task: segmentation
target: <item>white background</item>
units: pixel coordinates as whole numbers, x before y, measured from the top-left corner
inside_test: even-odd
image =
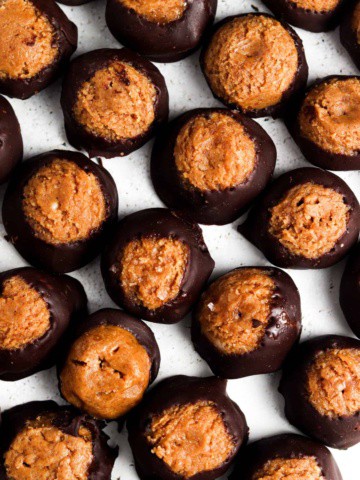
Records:
[[[339,282],[344,266],[343,262],[334,267],[321,271],[289,271],[300,291],[303,311],[303,339],[326,333],[352,335],[339,308],[338,297]],[[229,394],[239,405],[246,415],[251,434],[251,440],[277,433],[295,431],[284,418],[282,397],[277,391],[279,373],[230,381],[228,387]],[[25,158],[55,148],[69,148],[65,135],[59,101],[60,81],[27,101],[11,100],[21,124],[25,147]],[[153,190],[149,176],[149,159],[152,141],[140,150],[127,157],[108,160],[104,163],[116,180],[120,202],[120,216],[145,208],[162,206]],[[176,64],[158,65],[166,79],[170,95],[171,117],[193,108],[219,106],[218,102],[214,100],[200,72],[197,53],[193,56]],[[185,320],[178,325],[166,326],[151,324],[161,350],[162,360],[159,379],[176,374],[183,374],[204,376],[210,374],[209,368],[193,350],[189,333],[189,321]],[[220,227],[203,227],[205,239],[216,264],[214,275],[218,275],[241,265],[268,265],[267,261],[259,252],[236,232],[238,221],[231,225]],[[310,80],[330,74],[354,74],[358,73],[340,44],[337,31],[324,34],[315,34],[297,30],[303,40],[310,69]],[[97,0],[89,4],[74,8],[62,7],[79,28],[79,48],[75,55],[98,48],[119,46],[108,30],[104,21],[105,2]],[[55,373],[53,369],[14,383],[0,382],[0,407],[4,409],[26,401],[52,399],[62,402],[58,393]],[[259,121],[275,141],[278,150],[277,175],[297,167],[308,165],[280,120],[264,119]],[[100,308],[114,306],[105,291],[97,260],[73,275],[82,282],[88,294],[91,312]],[[113,480],[137,480],[132,458],[126,438],[126,432],[117,435],[115,425],[111,425],[109,429],[113,441],[120,445],[120,454],[114,469]],[[342,472],[344,480],[359,480],[360,445],[347,451],[333,451]],[[229,15],[252,11],[252,5],[266,11],[259,0],[219,0],[217,20]],[[3,237],[5,233],[1,224],[0,239],[0,271],[22,266],[26,264]],[[360,197],[360,172],[348,172],[339,174]],[[3,186],[0,190],[1,198],[4,191]]]

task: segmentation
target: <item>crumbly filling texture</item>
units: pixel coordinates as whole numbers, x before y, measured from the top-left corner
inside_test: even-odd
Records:
[[[354,10],[353,16],[352,19],[352,27],[356,33],[357,35],[357,43],[360,44],[360,2],[358,2]]]
[[[275,288],[274,280],[264,271],[256,269],[240,269],[223,276],[213,283],[209,287],[202,297],[198,312],[198,317],[203,334],[207,337],[216,348],[226,354],[242,354],[250,352],[257,348],[261,342],[265,332],[271,312],[272,299]]]
[[[50,317],[50,313],[47,304],[40,294],[24,280],[19,276],[15,276],[6,280],[2,286],[2,292],[0,298],[0,349],[13,350],[19,349],[27,345],[32,343],[43,336],[51,328]]]
[[[23,209],[28,222],[38,238],[50,244],[64,244],[83,240],[87,238],[102,225],[107,216],[105,199],[100,185],[95,175],[82,169],[73,162],[66,160],[57,159],[49,164],[40,168],[25,186],[23,194]]]
[[[269,232],[278,239],[281,244],[293,254],[312,259],[319,258],[332,250],[346,231],[349,214],[349,207],[344,201],[342,194],[330,188],[310,182],[291,188],[280,202],[270,210],[271,214],[269,226]]]
[[[336,8],[339,4],[341,0],[290,0],[290,2],[296,5],[296,7],[318,13],[326,12],[330,12]]]
[[[174,151],[176,166],[181,176],[193,186],[203,191],[220,190],[235,187],[245,182],[254,170],[256,163],[256,148],[254,142],[246,132],[243,126],[231,116],[221,113],[213,113],[209,116],[201,115],[192,119],[182,128],[177,138]]]
[[[183,15],[187,7],[187,0],[120,0],[119,1],[128,8],[134,10],[139,15],[146,18],[148,21],[161,24],[166,24],[180,19]]]
[[[228,431],[220,413],[212,402],[201,401],[194,404],[178,405],[171,407],[152,419],[147,436],[147,440],[152,448],[152,453],[164,461],[173,472],[187,478],[201,472],[212,470],[220,466],[227,460],[234,450],[234,440]]]
[[[331,417],[350,416],[360,412],[360,351],[356,349],[331,349],[318,354],[308,372],[307,388],[310,402],[320,414]]]
[[[130,332],[120,327],[112,325],[102,325],[88,331],[74,342],[60,376],[61,384],[61,392],[68,402],[98,418],[115,419],[125,414],[140,402],[149,383],[151,366],[149,356],[145,349]]]
[[[315,457],[306,456],[301,458],[278,458],[268,461],[260,471],[256,472],[252,479],[253,480],[325,480],[325,479]]]
[[[190,256],[190,250],[188,246],[181,241],[170,237],[166,238],[144,237],[143,238],[129,242],[124,249],[120,262],[120,282],[125,294],[138,304],[140,304],[151,310],[154,310],[175,299],[179,294],[183,279]]]
[[[280,102],[282,96],[291,86],[298,69],[298,55],[295,43],[289,32],[275,19],[264,16],[247,15],[236,19],[226,24],[216,32],[206,52],[204,60],[205,71],[214,92],[220,97],[246,110],[261,109],[275,105]]]
[[[25,79],[33,77],[46,67],[54,62],[58,54],[58,49],[56,45],[54,28],[46,16],[35,7],[30,0],[0,0],[0,29],[1,33],[0,50],[0,78]]]
[[[345,79],[346,80],[333,79],[316,87],[310,91],[305,100],[300,111],[298,119],[302,135],[323,149],[332,153],[348,155],[355,155],[360,153],[360,80],[356,78]]]
[[[113,142],[134,138],[147,132],[155,119],[155,105],[157,94],[155,86],[147,76],[129,64],[117,61],[104,68],[99,70],[86,82],[80,88],[74,108],[74,115],[78,122],[84,126],[86,130],[93,134]]]

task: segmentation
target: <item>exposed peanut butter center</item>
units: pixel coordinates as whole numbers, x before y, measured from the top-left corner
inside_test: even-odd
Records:
[[[32,343],[43,336],[51,328],[50,319],[50,313],[47,304],[40,294],[24,280],[19,276],[15,276],[6,280],[2,286],[2,292],[0,298],[0,349],[15,350]]]
[[[252,480],[324,480],[321,469],[318,464],[315,457],[306,456],[301,458],[292,458],[288,459],[280,458],[268,461],[261,470],[252,477]]]
[[[336,8],[340,3],[341,0],[290,0],[290,3],[296,4],[296,7],[318,13],[326,12],[330,12]]]
[[[314,362],[311,366],[308,372],[308,382],[307,386],[310,402],[315,408],[319,412],[323,415],[331,417],[346,416],[350,416],[355,414],[360,411],[360,351],[355,349],[332,349],[318,354]]]
[[[294,187],[288,191],[282,201],[272,208],[269,228],[269,232],[277,238],[281,244],[293,254],[312,259],[318,258],[331,251],[346,231],[349,212],[349,206],[345,204],[343,196],[335,190],[308,182]]]
[[[189,259],[190,253],[189,247],[181,241],[173,238],[168,238],[144,237],[144,238],[132,241],[126,246],[122,255],[120,269],[120,281],[125,293],[137,303],[142,305],[151,310],[159,308],[177,297],[180,291],[182,282]]]
[[[82,426],[79,430],[79,436],[68,435],[49,423],[41,425],[41,418],[38,425],[29,425],[16,436],[9,449],[4,456],[6,470],[8,478],[12,480],[88,480],[88,471],[93,459],[93,448],[90,432]]]
[[[303,104],[299,114],[299,123],[302,135],[327,151],[333,153],[349,155],[355,155],[360,153],[360,79],[356,78],[352,78],[344,80],[334,79],[324,84],[319,85],[310,91]]]
[[[154,84],[142,73],[128,64],[118,61],[105,68],[98,70],[89,81],[84,83],[78,93],[77,101],[74,107],[74,113],[77,120],[91,133],[111,141],[118,141],[136,137],[148,131],[155,118],[155,112],[154,108],[157,95]]]
[[[174,153],[177,168],[182,177],[195,187],[203,191],[212,190],[222,190],[234,187],[246,181],[254,169],[256,162],[256,149],[253,141],[240,123],[230,116],[222,113],[213,113],[208,116],[199,116],[189,121],[181,130],[177,138]]]
[[[152,453],[164,461],[174,473],[187,478],[201,472],[212,470],[220,466],[227,460],[234,450],[234,442],[226,427],[220,414],[215,405],[210,402],[203,401],[193,404],[179,405],[171,407],[152,419],[147,439],[152,448]]]
[[[119,1],[128,8],[134,10],[139,15],[146,18],[148,21],[161,24],[169,23],[177,20],[181,18],[187,6],[187,0],[121,0]]]
[[[51,244],[64,244],[83,240],[89,237],[91,233],[100,227],[106,218],[106,203],[99,182],[93,173],[87,172],[78,166],[74,162],[58,159],[45,166],[41,167],[25,186],[23,194],[23,209],[28,222],[39,239]]]
[[[358,2],[354,10],[352,20],[352,27],[356,33],[357,35],[357,43],[360,44],[360,2]]]
[[[298,55],[296,46],[293,39],[287,30],[275,19],[264,16],[247,15],[228,22],[216,32],[206,52],[204,60],[206,73],[213,90],[218,96],[247,110],[260,109],[275,105],[281,100],[282,96],[291,86],[298,69]]]
[[[242,354],[252,351],[258,347],[264,335],[271,312],[272,297],[275,287],[273,279],[266,272],[256,269],[240,269],[223,276],[213,283],[209,287],[202,297],[198,312],[198,317],[203,333],[217,349],[227,354]]]
[[[0,30],[1,34],[0,47],[0,78],[19,78],[24,79],[33,77],[46,67],[54,62],[58,54],[58,49],[54,41],[55,37],[54,29],[47,17],[42,13],[32,4],[30,0],[0,0]]]
[[[116,418],[123,415],[139,403],[149,383],[151,366],[149,356],[145,349],[130,332],[120,327],[111,325],[103,325],[90,330],[75,341],[70,351],[60,377],[61,383],[61,392],[68,402],[96,417],[110,419]]]

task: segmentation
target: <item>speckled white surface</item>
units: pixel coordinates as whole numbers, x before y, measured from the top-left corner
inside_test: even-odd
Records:
[[[338,292],[340,277],[344,267],[343,262],[334,267],[323,271],[289,271],[301,293],[303,313],[303,339],[320,334],[331,333],[351,335],[338,305]],[[253,440],[276,433],[294,431],[284,417],[282,399],[277,390],[279,374],[246,378],[229,382],[228,390],[230,395],[239,405],[246,415]],[[66,141],[59,101],[60,82],[35,97],[26,101],[11,100],[22,126],[26,157],[52,149],[69,147]],[[153,190],[149,176],[149,158],[152,142],[126,158],[107,160],[104,164],[115,178],[119,192],[120,204],[120,216],[142,209],[162,205]],[[198,53],[176,64],[159,65],[169,88],[172,117],[195,107],[209,107],[219,105],[212,96],[201,74],[198,61]],[[181,324],[173,326],[150,325],[155,334],[162,353],[162,361],[159,379],[175,374],[208,375],[210,370],[194,351],[190,341],[189,323],[186,319]],[[235,224],[222,227],[204,227],[204,236],[216,264],[214,276],[241,265],[267,265],[266,259],[236,232]],[[336,73],[351,74],[358,73],[338,40],[338,30],[324,34],[314,34],[297,30],[303,40],[310,69],[310,81],[318,77]],[[62,7],[79,28],[79,47],[77,54],[101,47],[117,47],[118,43],[113,39],[106,26],[104,18],[105,0],[97,0],[90,4],[74,8]],[[55,370],[51,369],[15,383],[0,382],[0,405],[2,410],[29,400],[53,399],[61,402],[57,389]],[[262,118],[261,123],[275,141],[278,151],[276,174],[298,167],[308,165],[290,137],[282,121]],[[96,261],[72,275],[82,281],[87,293],[92,311],[114,305],[105,292],[99,269],[100,264]],[[113,479],[137,480],[125,431],[118,435],[114,424],[108,428],[114,442],[119,444],[120,452],[113,474]],[[358,480],[360,468],[360,445],[347,451],[333,451],[341,469],[344,480]],[[251,11],[254,6],[265,11],[265,7],[257,0],[219,0],[217,19],[234,14]],[[4,239],[4,230],[1,224],[0,249],[0,271],[24,265],[24,261]],[[339,174],[360,197],[360,171]],[[1,198],[4,191],[3,186],[0,190]]]

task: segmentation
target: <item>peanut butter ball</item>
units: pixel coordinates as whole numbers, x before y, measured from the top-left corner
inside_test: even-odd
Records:
[[[350,327],[356,336],[360,338],[360,320],[359,316],[360,302],[360,245],[358,244],[356,248],[348,260],[342,278],[340,286],[340,304],[346,319]]]
[[[349,53],[358,69],[360,69],[360,0],[355,0],[349,7],[345,14],[340,27],[340,36],[341,42],[346,49]]]
[[[11,105],[4,97],[0,96],[0,184],[6,182],[14,169],[21,162],[23,155],[23,142],[19,123],[15,113]]]

